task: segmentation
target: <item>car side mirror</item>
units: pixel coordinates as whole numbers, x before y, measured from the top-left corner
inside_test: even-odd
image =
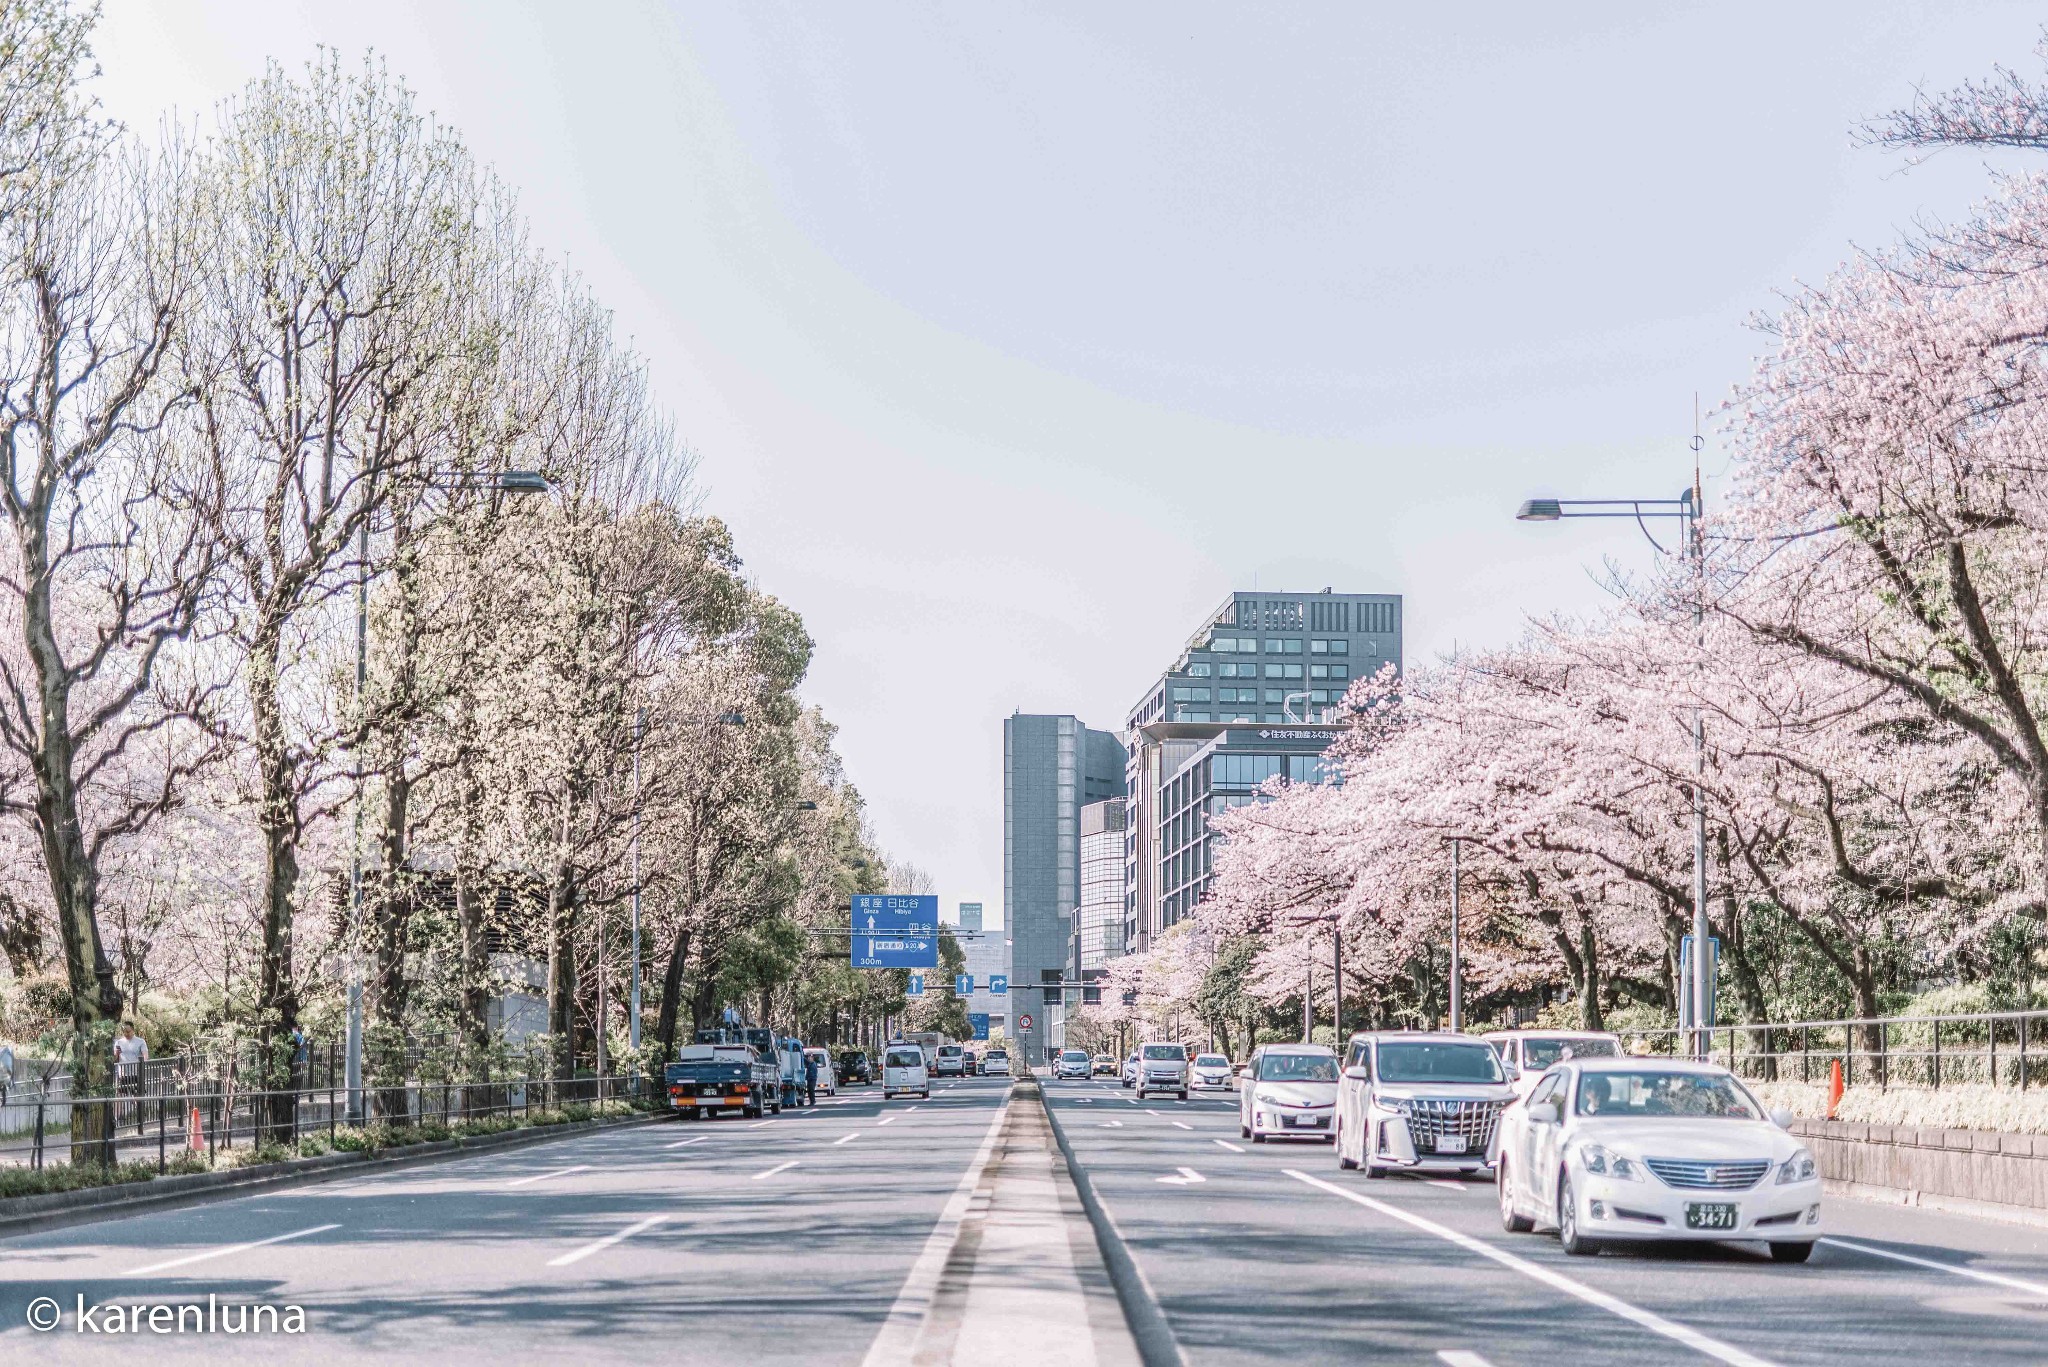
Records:
[[[1531,1105],[1528,1110],[1529,1119],[1533,1122],[1547,1124],[1555,1124],[1559,1122],[1561,1115],[1558,1103],[1548,1100]]]
[[[1371,1082],[1371,1073],[1369,1069],[1363,1066],[1354,1065],[1346,1068],[1344,1072],[1344,1077],[1350,1080],[1365,1082]]]
[[[1794,1118],[1792,1113],[1787,1109],[1781,1107],[1769,1111],[1769,1119],[1779,1128],[1789,1130]]]
[[[1511,1082],[1518,1080],[1521,1076],[1521,1069],[1516,1065],[1510,1062],[1503,1062],[1502,1066],[1506,1079]]]

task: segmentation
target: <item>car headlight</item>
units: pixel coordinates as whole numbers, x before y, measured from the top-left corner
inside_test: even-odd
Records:
[[[1412,1100],[1404,1098],[1377,1098],[1377,1104],[1382,1108],[1403,1116],[1412,1115],[1414,1108]]]
[[[1634,1181],[1643,1181],[1641,1167],[1636,1161],[1598,1144],[1586,1144],[1581,1150],[1582,1165],[1588,1173],[1617,1180]]]
[[[1817,1164],[1810,1151],[1801,1147],[1780,1167],[1776,1180],[1778,1185],[1811,1180],[1817,1175]]]

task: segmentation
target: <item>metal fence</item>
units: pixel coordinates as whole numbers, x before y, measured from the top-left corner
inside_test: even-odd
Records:
[[[2026,1089],[2048,1083],[2048,1010],[2020,1011],[1724,1025],[1712,1029],[1710,1056],[1747,1080],[1827,1083],[1834,1063],[1842,1064],[1845,1084],[1939,1088],[1969,1084]],[[1688,1032],[1662,1029],[1630,1032],[1664,1054],[1685,1053]]]
[[[6,1110],[23,1114],[25,1123],[0,1135],[0,1166],[39,1167],[78,1160],[107,1165],[152,1160],[162,1172],[175,1154],[204,1152],[210,1161],[223,1150],[248,1149],[264,1143],[293,1144],[308,1137],[324,1136],[332,1143],[345,1125],[378,1124],[394,1127],[442,1126],[577,1105],[594,1105],[639,1094],[638,1075],[559,1077],[536,1073],[482,1082],[412,1081],[359,1089],[352,1119],[349,1090],[329,1070],[324,1078],[305,1076],[291,1088],[267,1090],[237,1087],[231,1079],[207,1078],[201,1085],[166,1085],[167,1079],[124,1081],[112,1097],[77,1097],[10,1104]],[[74,1149],[74,1127],[95,1136]]]

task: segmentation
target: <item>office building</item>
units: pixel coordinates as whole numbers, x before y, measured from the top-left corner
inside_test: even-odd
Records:
[[[1205,890],[1213,853],[1206,825],[1209,813],[1253,799],[1259,781],[1284,774],[1294,781],[1320,781],[1319,755],[1341,728],[1343,696],[1352,683],[1402,659],[1402,601],[1399,595],[1333,593],[1237,592],[1207,616],[1168,668],[1132,708],[1126,722],[1125,950],[1142,953],[1159,933],[1188,914]]]
[[[1008,935],[1002,928],[990,929],[984,925],[983,904],[962,902],[958,906],[957,937],[965,958],[965,971],[974,979],[974,988],[968,1000],[968,1012],[989,1014],[991,1031],[1007,1030],[1011,998],[1009,994],[995,995],[990,988],[990,980],[998,975],[1006,979],[1010,976]]]
[[[1072,975],[1086,981],[1099,977],[1108,960],[1123,954],[1125,910],[1125,835],[1126,801],[1121,797],[1084,805],[1080,817],[1080,893],[1074,921],[1074,946],[1069,958]],[[1091,988],[1083,1000],[1095,995]]]
[[[1004,915],[1010,943],[1010,1037],[1032,1060],[1041,1061],[1062,1039],[1063,1004],[1057,995],[1049,1006],[1036,985],[1065,979],[1080,885],[1080,811],[1086,805],[1122,795],[1125,770],[1124,748],[1114,734],[1089,728],[1071,715],[1018,714],[1004,720]]]

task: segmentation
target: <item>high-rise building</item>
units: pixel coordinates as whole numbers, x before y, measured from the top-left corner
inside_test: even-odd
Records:
[[[968,1000],[967,1010],[971,1013],[989,1014],[991,1030],[1007,1030],[1011,998],[1010,994],[996,995],[991,990],[990,981],[994,976],[1010,977],[1008,936],[1005,930],[986,928],[982,904],[962,902],[958,905],[957,937],[963,951],[966,972],[973,978],[974,988]]]
[[[1048,1003],[1038,984],[1065,979],[1080,882],[1080,811],[1086,805],[1123,794],[1125,764],[1124,748],[1114,734],[1089,728],[1072,715],[1016,714],[1004,720],[1004,836],[1005,924],[1010,942],[1010,1036],[1032,1061],[1042,1062],[1062,1038],[1063,1006],[1057,995]]]
[[[1282,773],[1299,782],[1320,780],[1319,754],[1338,733],[1343,699],[1352,682],[1402,661],[1402,601],[1399,595],[1337,594],[1327,589],[1319,593],[1237,592],[1209,614],[1169,668],[1151,685],[1127,717],[1127,815],[1125,837],[1125,950],[1142,953],[1159,933],[1189,913],[1206,887],[1212,856],[1207,816],[1255,798],[1257,783]]]
[[[1085,981],[1099,976],[1108,960],[1123,954],[1125,907],[1125,798],[1113,798],[1083,806],[1080,816],[1080,893],[1074,921],[1074,943],[1069,962],[1077,976]],[[1091,998],[1096,989],[1086,989]]]

